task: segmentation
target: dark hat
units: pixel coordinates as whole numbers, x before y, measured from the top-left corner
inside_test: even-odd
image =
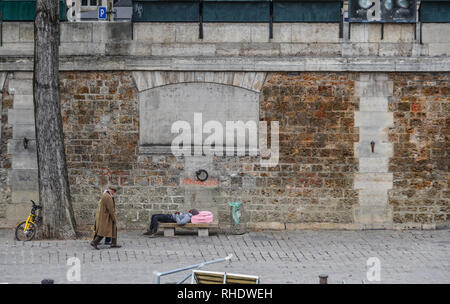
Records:
[[[198,215],[199,213],[199,211],[198,210],[194,208],[194,209],[191,210],[192,215]]]

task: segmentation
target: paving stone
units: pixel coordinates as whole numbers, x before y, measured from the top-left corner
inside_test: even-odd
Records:
[[[394,231],[390,230],[368,231],[324,231],[252,232],[242,236],[213,235],[207,238],[200,239],[194,234],[181,235],[175,238],[146,238],[138,232],[119,232],[119,243],[124,246],[119,249],[104,249],[97,251],[90,246],[88,240],[13,242],[13,230],[0,230],[0,282],[17,283],[39,283],[44,278],[53,278],[57,284],[70,283],[79,283],[67,281],[67,259],[74,256],[80,259],[81,279],[80,283],[156,283],[153,271],[166,271],[223,257],[230,253],[234,255],[230,261],[204,266],[206,270],[257,275],[261,276],[261,283],[318,283],[318,274],[325,273],[329,275],[329,283],[340,284],[344,282],[359,284],[364,280],[369,283],[366,276],[368,268],[366,264],[368,257],[378,257],[381,263],[381,283],[450,283],[450,230],[420,231]],[[188,272],[168,276],[161,279],[161,283],[174,282],[183,278]]]

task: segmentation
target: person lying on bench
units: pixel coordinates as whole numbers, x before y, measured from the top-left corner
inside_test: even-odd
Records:
[[[154,236],[157,232],[158,228],[158,224],[159,222],[164,223],[176,223],[179,225],[183,225],[190,222],[193,215],[197,215],[200,212],[196,209],[192,209],[187,212],[179,213],[181,212],[176,212],[173,214],[156,214],[152,215],[152,216],[149,229],[145,232],[144,231],[143,235],[149,235]]]

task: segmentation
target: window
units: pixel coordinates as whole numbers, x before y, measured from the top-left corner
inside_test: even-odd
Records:
[[[82,0],[81,2],[81,6],[96,6],[98,5],[97,0]]]

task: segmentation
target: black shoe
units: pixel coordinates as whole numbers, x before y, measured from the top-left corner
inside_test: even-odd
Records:
[[[90,244],[92,246],[97,250],[100,250],[100,248],[98,248],[97,243],[95,241],[91,241]]]
[[[144,235],[149,236],[153,234],[150,230],[148,230],[141,235]]]

